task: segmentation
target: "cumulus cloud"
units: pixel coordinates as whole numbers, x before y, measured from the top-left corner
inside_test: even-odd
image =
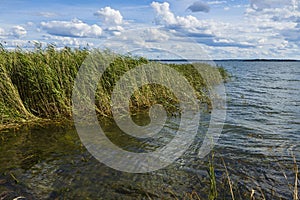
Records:
[[[101,8],[100,10],[95,13],[94,14],[94,15],[99,17],[103,20],[105,24],[110,25],[121,25],[123,22],[123,17],[120,12],[109,7],[104,7],[106,8]]]
[[[163,3],[153,2],[151,5],[154,9],[156,13],[156,18],[155,20],[157,25],[163,25],[168,28],[170,29],[179,31],[189,35],[191,34],[194,35],[200,34],[198,35],[212,36],[212,32],[210,29],[210,25],[203,21],[198,20],[196,17],[190,15],[186,16],[175,16],[171,11],[169,7],[169,3],[165,2]]]
[[[105,32],[111,35],[120,35],[124,30],[125,29],[121,26],[124,24],[123,17],[120,12],[120,11],[113,9],[110,7],[104,7],[106,8],[101,8],[101,9],[94,13],[94,15],[99,17],[102,21],[102,27]]]
[[[278,8],[265,7],[262,9],[253,8],[251,7],[246,10],[246,17],[248,24],[252,26],[256,33],[261,33],[259,34],[264,35],[260,37],[264,39],[264,44],[273,44],[273,50],[276,43],[278,48],[279,49],[283,49],[285,45],[289,45],[290,48],[293,45],[300,47],[300,39],[299,35],[300,29],[300,14],[299,10],[295,10],[294,5],[284,4],[286,5]],[[271,2],[267,1],[269,3]]]
[[[120,35],[124,30],[125,29],[121,26],[111,26],[113,27],[109,27],[104,30],[113,35]]]
[[[51,45],[52,44],[56,45],[56,47],[63,47],[68,46],[77,47],[81,47],[92,46],[94,45],[93,42],[91,42],[87,40],[89,38],[80,38],[68,37],[52,35],[45,35],[43,37],[45,41],[51,41]]]
[[[198,2],[195,2],[186,9],[188,9],[192,11],[193,12],[204,12],[208,13],[210,10],[210,6],[207,4],[201,1],[196,1]]]
[[[13,37],[20,38],[26,36],[27,32],[25,28],[21,26],[17,25],[18,26],[14,26],[11,30],[11,31],[10,35],[15,36]]]
[[[143,30],[143,32],[142,37],[144,38],[146,42],[156,42],[167,41],[169,39],[169,35],[163,32],[158,29],[150,28]]]
[[[165,2],[163,3],[153,2],[151,5],[154,9],[156,13],[156,24],[163,25],[164,25],[172,29],[184,29],[184,30],[193,32],[198,31],[203,31],[207,34],[211,33],[208,29],[208,25],[205,21],[201,21],[199,20],[195,17],[191,15],[185,16],[184,17],[180,16],[175,16],[170,9],[169,3]]]
[[[261,10],[269,8],[280,8],[289,5],[289,6],[293,5],[293,1],[291,0],[250,0],[251,9],[252,8],[256,10]]]
[[[250,8],[247,9],[245,13],[247,21],[254,26],[256,30],[260,30],[265,32],[269,30],[270,31],[274,34],[274,33],[278,33],[281,31],[287,32],[296,29],[300,21],[300,12],[295,10],[294,11],[292,7],[284,6],[286,7],[278,8],[266,8],[262,10],[257,10]]]
[[[176,24],[177,22],[177,20],[174,15],[170,10],[169,3],[166,2],[162,3],[156,2],[152,2],[151,6],[154,8],[157,14],[156,19],[156,23],[159,24]]]
[[[41,28],[45,30],[48,33],[52,35],[62,36],[73,37],[89,37],[91,38],[100,37],[102,33],[102,28],[95,24],[93,25],[89,25],[77,19],[75,19],[71,21],[56,21],[42,22],[41,24]]]
[[[227,34],[232,32],[235,28],[231,27],[228,24],[211,20],[207,21],[203,20],[200,20],[195,17],[190,15],[186,16],[175,16],[170,9],[169,3],[165,2],[163,3],[153,2],[151,5],[154,9],[156,13],[156,24],[163,25],[166,29],[175,31],[178,35],[191,37],[197,42],[211,46],[239,47],[240,48],[252,47],[253,45],[246,41],[234,40],[224,40],[230,36],[235,34]]]
[[[173,29],[178,29],[182,28],[189,29],[201,29],[203,28],[203,24],[195,17],[190,15],[183,17],[179,16],[175,16],[171,11],[169,7],[169,3],[165,2],[163,3],[153,2],[151,5],[154,9],[156,13],[156,24],[163,25]]]
[[[18,38],[18,39],[26,36],[27,34],[27,32],[25,28],[19,25],[16,25],[9,29],[9,31],[3,30],[5,29],[0,28],[0,38]]]

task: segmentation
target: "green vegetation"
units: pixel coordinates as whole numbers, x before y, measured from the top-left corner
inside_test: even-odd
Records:
[[[71,49],[67,47],[59,50],[50,45],[43,49],[42,47],[37,45],[36,49],[32,51],[27,51],[20,49],[9,51],[0,47],[0,125],[8,124],[37,119],[70,119],[72,115],[71,100],[74,80],[81,65],[89,53],[87,49]],[[111,93],[115,84],[125,72],[139,65],[149,63],[149,61],[144,58],[117,55],[103,75],[100,81],[96,96],[96,109],[99,115],[111,116],[110,99]],[[170,113],[178,111],[176,106],[179,102],[174,95],[167,89],[161,86],[153,85],[145,85],[133,94],[131,99],[130,106],[133,112],[140,110],[146,110],[152,105],[156,103],[161,103]],[[182,73],[196,90],[196,94],[199,100],[209,103],[209,99],[207,96],[207,86],[204,82],[211,81],[218,84],[221,80],[217,76],[213,78],[212,74],[218,69],[205,64],[196,64],[203,69],[204,74],[208,74],[206,80],[198,73],[192,64],[180,64],[182,65],[169,64],[169,66]],[[225,80],[227,73],[221,68],[218,70]]]
[[[0,86],[1,90],[0,101],[0,108],[1,124],[5,123],[9,123],[36,118],[48,118],[71,117],[71,111],[70,109],[71,103],[70,101],[74,78],[81,64],[88,52],[83,50],[72,50],[68,48],[58,51],[52,46],[48,46],[45,50],[38,48],[34,51],[24,51],[20,49],[16,49],[15,51],[8,51],[4,49],[0,49],[0,59],[1,81]]]
[[[210,178],[210,186],[209,197],[208,195],[209,199],[209,200],[213,200],[217,199],[218,196],[217,187],[215,172],[214,166],[213,164],[214,154],[212,154],[210,159],[209,161],[208,174]]]

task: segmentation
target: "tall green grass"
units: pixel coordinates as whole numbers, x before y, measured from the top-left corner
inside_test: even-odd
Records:
[[[26,51],[18,48],[12,51],[9,51],[0,46],[0,124],[3,124],[36,118],[55,119],[71,118],[72,114],[71,98],[75,78],[80,67],[85,59],[89,54],[88,49],[73,49],[66,47],[60,50],[56,50],[55,46],[50,45],[45,48],[38,46],[33,51]],[[111,116],[110,99],[115,83],[129,70],[134,68],[139,65],[150,63],[146,58],[117,55],[103,75],[99,83],[96,95],[96,109],[99,115]],[[161,86],[150,84],[142,87],[131,96],[130,107],[133,112],[141,110],[147,110],[152,104],[161,103],[170,113],[178,111],[177,107],[178,101],[176,98],[168,89]],[[200,101],[209,103],[209,99],[207,95],[207,86],[204,79],[191,64],[182,64],[180,65],[170,64],[168,65],[183,74],[196,91],[196,95]],[[222,81],[215,79],[211,74],[217,69],[205,64],[197,64],[208,76],[211,81],[216,83]],[[219,69],[224,79],[227,75],[223,69]]]
[[[0,110],[2,119],[1,123],[9,122],[21,119],[26,119],[31,118],[34,116],[41,118],[50,118],[71,117],[71,95],[73,87],[74,78],[81,64],[88,53],[86,50],[72,50],[69,48],[65,48],[59,51],[53,46],[49,46],[45,49],[37,48],[33,51],[25,51],[21,49],[17,49],[13,51],[9,51],[2,48],[0,50],[0,63],[1,77],[0,87],[1,91]]]

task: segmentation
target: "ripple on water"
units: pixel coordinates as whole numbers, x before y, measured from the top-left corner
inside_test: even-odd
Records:
[[[208,158],[198,159],[197,153],[205,135],[210,117],[208,113],[202,113],[199,132],[189,150],[171,166],[154,172],[143,174],[129,174],[110,169],[93,158],[81,144],[76,132],[73,128],[51,127],[42,129],[22,130],[16,133],[5,133],[1,141],[0,150],[0,191],[17,191],[16,195],[23,194],[33,199],[81,199],[85,198],[98,199],[158,199],[183,198],[185,193],[194,191],[198,192],[202,199],[206,199],[209,189]],[[228,96],[228,106],[227,115],[222,134],[214,150],[215,154],[214,165],[219,189],[223,187],[227,192],[224,198],[231,196],[226,188],[226,175],[221,157],[225,162],[231,179],[235,186],[239,188],[241,193],[250,192],[255,189],[258,196],[261,189],[267,199],[281,198],[286,199],[292,199],[292,187],[294,180],[294,169],[293,156],[295,156],[299,165],[300,158],[300,63],[268,62],[222,62],[217,64],[224,66],[235,78],[225,84]],[[115,144],[119,144],[122,148],[133,151],[154,151],[159,145],[168,143],[176,133],[180,119],[172,118],[164,128],[164,134],[156,140],[139,140],[128,137],[117,128],[114,123],[108,123],[105,128],[107,134]],[[17,184],[10,174],[14,175],[21,183]]]

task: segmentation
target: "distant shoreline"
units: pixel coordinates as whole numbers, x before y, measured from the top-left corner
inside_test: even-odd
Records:
[[[217,62],[229,62],[233,61],[244,62],[300,62],[300,60],[292,59],[225,59],[207,60],[189,59],[149,59],[149,61],[166,62],[201,62],[208,62],[212,61]]]

